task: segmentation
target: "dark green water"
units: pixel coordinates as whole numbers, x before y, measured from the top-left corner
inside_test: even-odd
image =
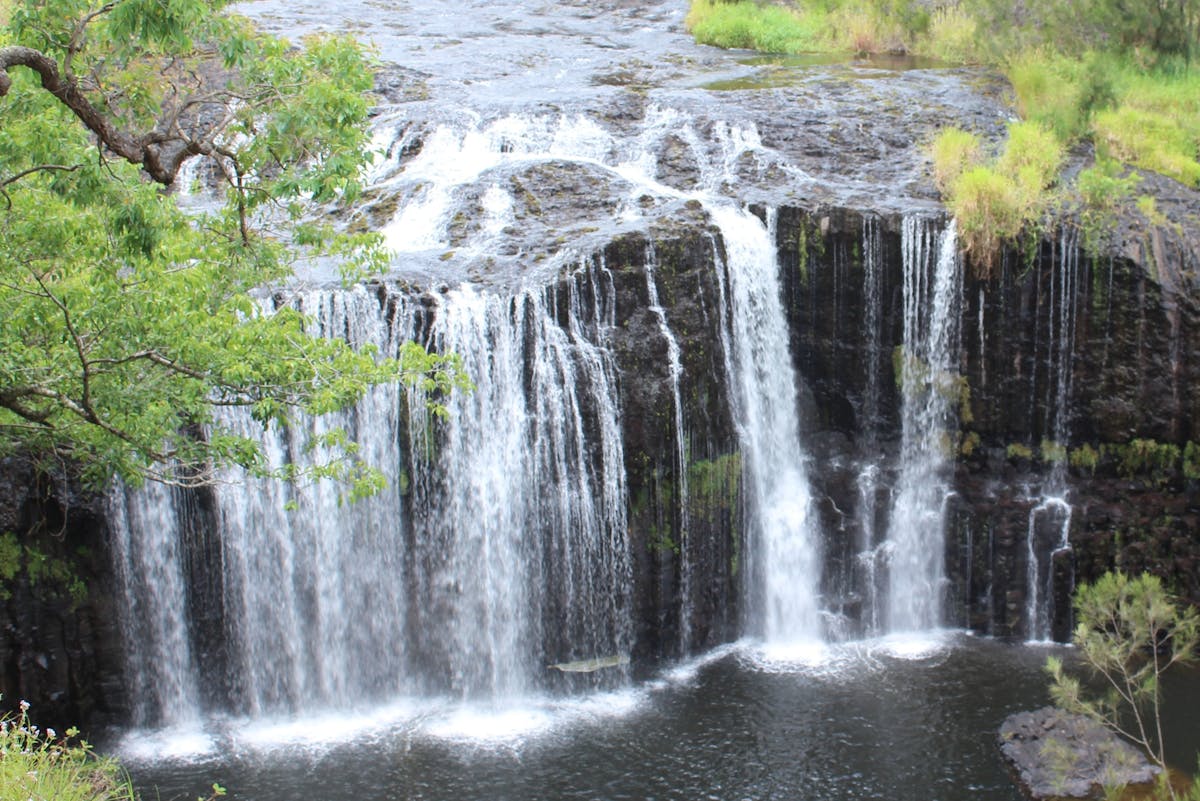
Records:
[[[230,798],[257,801],[311,799],[315,801],[597,799],[773,799],[927,801],[1017,801],[1021,797],[1000,758],[994,734],[1006,715],[1046,703],[1042,665],[1047,655],[1062,650],[1009,644],[952,634],[939,646],[923,649],[877,642],[840,646],[807,662],[771,661],[754,648],[732,648],[628,689],[579,699],[541,699],[510,706],[464,705],[443,701],[398,702],[394,707],[359,710],[313,710],[312,716],[283,722],[210,721],[199,731],[154,737],[127,735],[122,748],[145,799],[193,799],[215,780],[228,787]],[[1176,740],[1175,756],[1189,766],[1200,743],[1200,676],[1189,674],[1170,683],[1170,736]]]

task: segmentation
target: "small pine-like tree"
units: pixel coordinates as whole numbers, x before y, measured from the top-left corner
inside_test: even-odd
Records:
[[[1178,603],[1168,594],[1159,578],[1146,573],[1134,578],[1118,572],[1107,573],[1094,583],[1078,586],[1075,596],[1077,623],[1073,640],[1085,665],[1101,678],[1105,689],[1098,695],[1091,694],[1079,678],[1067,674],[1060,659],[1049,657],[1046,668],[1052,678],[1051,693],[1054,702],[1065,710],[1090,717],[1143,749],[1163,771],[1162,791],[1168,798],[1179,799],[1178,791],[1168,782],[1163,733],[1160,681],[1169,668],[1196,660],[1200,643],[1200,617],[1195,609]],[[1199,782],[1188,798],[1198,795]]]

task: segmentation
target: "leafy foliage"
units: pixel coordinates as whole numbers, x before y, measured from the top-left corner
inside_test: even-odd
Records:
[[[115,761],[97,757],[88,742],[73,742],[79,733],[73,729],[66,731],[61,739],[53,729],[41,730],[30,721],[28,714],[29,704],[21,701],[16,715],[0,718],[0,797],[33,801],[134,801],[135,795],[132,787]]]
[[[937,181],[959,223],[961,242],[981,275],[990,274],[1005,242],[1011,242],[1039,221],[1052,202],[1048,190],[1055,179],[1063,156],[1063,147],[1051,132],[1036,122],[1017,122],[1009,126],[1009,140],[999,157],[987,164],[979,164],[979,144],[971,135],[953,128],[943,130],[932,146]]]
[[[1095,50],[1103,50],[1136,56],[1146,61],[1155,62],[1175,58],[1189,59],[1195,54],[1200,35],[1200,1],[1192,0],[1042,0],[1035,8],[1002,0],[972,0],[977,14],[984,22],[985,29],[993,32],[992,40],[1001,51],[1011,52],[1034,47],[1049,47],[1077,53]]]
[[[1077,625],[1072,639],[1087,667],[1102,679],[1104,692],[1093,696],[1079,679],[1067,674],[1060,659],[1047,659],[1047,670],[1052,679],[1051,694],[1056,704],[1068,711],[1086,715],[1143,748],[1164,771],[1167,767],[1162,733],[1160,679],[1172,666],[1195,661],[1200,640],[1200,616],[1195,609],[1174,602],[1158,578],[1147,573],[1135,578],[1110,571],[1094,583],[1078,586],[1075,597]],[[1176,791],[1166,784],[1163,790],[1173,797]]]
[[[0,39],[0,254],[0,455],[23,452],[43,461],[72,460],[97,485],[116,475],[135,481],[147,477],[183,482],[207,481],[214,467],[238,465],[259,473],[268,471],[257,443],[223,429],[214,411],[240,405],[266,424],[284,425],[299,411],[319,415],[351,404],[375,383],[425,380],[444,392],[466,384],[454,360],[409,345],[393,358],[312,335],[308,321],[285,302],[278,311],[253,298],[257,288],[288,279],[298,259],[334,258],[348,281],[382,265],[384,254],[377,234],[343,234],[316,219],[327,204],[351,202],[360,192],[359,176],[371,159],[367,121],[371,61],[353,40],[316,37],[298,46],[255,32],[245,21],[222,11],[223,0],[29,0],[15,7]],[[176,195],[163,191],[190,158],[201,159],[224,187],[224,202],[202,211],[182,211]],[[379,478],[343,446],[337,459],[315,470],[370,491]]]

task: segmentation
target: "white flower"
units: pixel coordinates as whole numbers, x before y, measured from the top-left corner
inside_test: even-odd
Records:
[[[26,712],[30,707],[30,703],[24,699],[19,702],[19,707],[22,712]]]
[[[52,728],[46,728],[46,736],[52,739],[56,737],[56,731]]]

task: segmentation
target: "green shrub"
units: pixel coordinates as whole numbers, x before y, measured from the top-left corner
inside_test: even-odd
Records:
[[[1100,455],[1098,451],[1089,444],[1084,444],[1078,448],[1071,450],[1069,454],[1069,464],[1074,468],[1094,473],[1099,463]]]
[[[970,167],[951,179],[956,161],[962,161],[971,154],[970,143],[961,133],[943,133],[933,144],[933,156],[938,174],[946,177],[945,183],[939,183],[947,204],[957,218],[962,245],[981,277],[987,277],[991,272],[1004,244],[1013,241],[1041,217],[1049,205],[1052,196],[1046,191],[1054,180],[1063,156],[1063,146],[1050,130],[1035,122],[1017,122],[1009,126],[1009,139],[1002,154],[992,164]]]
[[[1014,176],[1032,199],[1040,195],[1043,189],[1053,182],[1063,159],[1065,149],[1057,137],[1042,124],[1031,121],[1013,123],[1009,127],[1009,139],[997,164],[997,169],[1008,175]]]
[[[978,45],[979,29],[976,17],[971,14],[960,4],[938,7],[931,16],[927,38],[917,44],[918,51],[923,54],[951,62],[964,63],[977,63],[982,59]]]
[[[963,248],[983,275],[990,275],[1005,241],[1014,239],[1023,229],[1027,214],[1025,197],[1020,187],[1012,177],[1002,174],[992,167],[979,166],[966,170],[955,183],[946,202],[958,221],[960,238]]]
[[[1196,159],[1196,139],[1181,122],[1165,114],[1138,109],[1128,105],[1123,105],[1117,109],[1101,111],[1095,117],[1095,132],[1097,148],[1111,157],[1165,175],[1191,187],[1200,186],[1200,164]]]
[[[1103,694],[1096,695],[1077,678],[1067,674],[1061,660],[1051,657],[1045,666],[1052,679],[1051,696],[1058,707],[1089,717],[1142,748],[1163,771],[1157,798],[1196,798],[1196,786],[1186,796],[1169,784],[1162,723],[1160,679],[1172,666],[1195,662],[1200,644],[1200,615],[1193,609],[1169,596],[1158,577],[1147,574],[1132,578],[1117,572],[1109,572],[1092,584],[1082,584],[1076,589],[1074,604],[1077,623],[1072,640],[1084,664],[1096,675]]]
[[[1075,60],[1033,51],[1019,54],[1010,61],[1006,72],[1015,93],[1019,112],[1025,119],[1038,121],[1052,130],[1066,141],[1082,133],[1086,124],[1080,110],[1082,93],[1074,67]]]
[[[932,143],[931,152],[934,164],[934,180],[940,191],[944,194],[951,191],[958,179],[966,169],[980,164],[983,158],[981,142],[977,135],[955,127],[948,127],[941,130]]]
[[[79,733],[73,729],[66,731],[61,739],[53,729],[41,730],[30,722],[28,715],[29,703],[22,701],[16,715],[0,718],[0,798],[27,801],[134,801],[135,795],[129,780],[114,761],[96,756],[88,743],[69,744]]]
[[[1140,475],[1161,476],[1175,467],[1181,459],[1181,451],[1178,446],[1168,443],[1160,443],[1151,439],[1135,439],[1125,445],[1114,446],[1118,461],[1118,472],[1125,477]]]
[[[1127,171],[1118,161],[1099,157],[1092,167],[1082,170],[1076,178],[1075,188],[1079,198],[1083,240],[1082,244],[1088,253],[1097,254],[1105,247],[1111,231],[1115,228],[1119,209],[1128,202],[1141,179],[1139,175]]]
[[[1032,459],[1033,455],[1032,449],[1028,446],[1021,443],[1012,443],[1007,446],[1006,451],[1006,455],[1009,460],[1025,460]]]
[[[1043,462],[1053,464],[1062,463],[1066,462],[1068,458],[1066,446],[1052,440],[1047,439],[1043,439],[1040,444],[1040,457]]]
[[[1183,455],[1182,469],[1185,477],[1190,480],[1200,480],[1200,444],[1193,441],[1189,441],[1184,448]]]

